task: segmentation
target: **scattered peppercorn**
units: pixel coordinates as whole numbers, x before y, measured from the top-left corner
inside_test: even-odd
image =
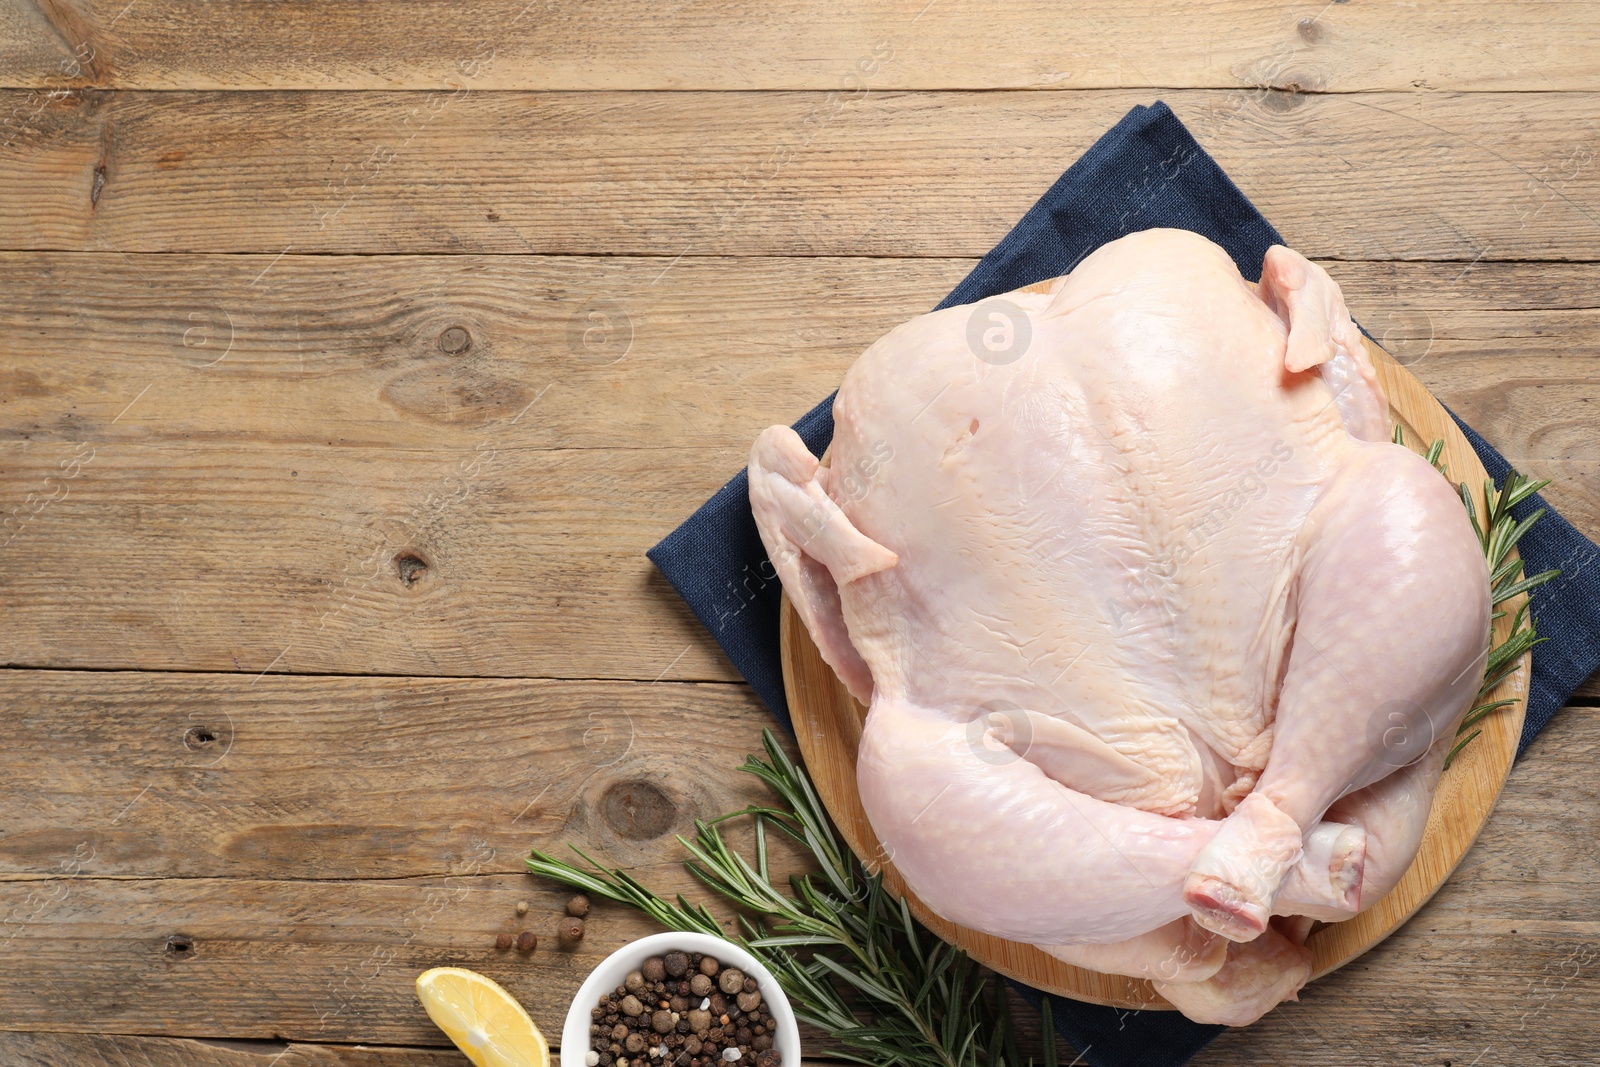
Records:
[[[511,948],[515,939],[513,935],[509,933],[502,933],[497,936],[495,943],[496,950],[505,951]]]
[[[527,901],[519,901],[515,906],[515,911],[518,916],[525,915],[529,909],[529,905]]]
[[[583,919],[569,916],[562,920],[558,929],[560,939],[565,942],[576,942],[582,940],[585,930]]]
[[[537,945],[537,936],[531,931],[524,931],[517,936],[516,943],[516,947],[519,952],[530,953],[536,949]]]
[[[567,903],[565,909],[567,916],[582,918],[589,914],[590,902],[586,895],[580,893],[573,896]]]

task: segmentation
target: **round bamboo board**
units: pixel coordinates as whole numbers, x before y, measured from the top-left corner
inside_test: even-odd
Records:
[[[1172,1010],[1147,981],[1098,973],[1065,964],[1031,945],[1005,940],[948,922],[924,906],[889,862],[861,806],[856,783],[855,758],[866,714],[825,663],[785,595],[781,609],[781,651],[787,699],[802,755],[820,796],[849,846],[870,870],[882,869],[886,888],[905,898],[918,921],[989,968],[1035,987],[1078,1000],[1123,1008]],[[1487,699],[1517,699],[1517,703],[1481,721],[1482,734],[1455,759],[1438,786],[1417,858],[1395,888],[1375,905],[1344,922],[1318,926],[1306,942],[1313,954],[1313,980],[1343,966],[1388,936],[1430,899],[1461,861],[1487,820],[1514,758],[1524,716],[1531,657],[1527,655]],[[1441,438],[1450,479],[1471,487],[1480,516],[1486,513],[1481,491],[1487,473],[1443,407],[1412,374],[1377,346],[1367,342],[1394,420],[1404,427],[1406,441],[1417,449]],[[1495,642],[1505,639],[1522,597],[1502,606],[1507,614],[1495,623]],[[1053,283],[1046,281],[1020,291],[1043,291]]]

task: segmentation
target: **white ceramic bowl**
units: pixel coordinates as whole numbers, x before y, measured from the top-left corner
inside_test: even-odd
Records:
[[[647,936],[623,946],[597,965],[580,987],[566,1017],[560,1046],[562,1067],[583,1067],[590,1042],[591,1011],[603,995],[621,985],[628,973],[639,968],[645,959],[677,949],[712,956],[725,966],[732,965],[757,980],[765,1006],[776,1024],[775,1046],[780,1053],[782,1067],[801,1067],[801,1053],[797,1026],[791,1007],[773,975],[748,952],[726,940],[699,933],[666,932]],[[650,1062],[647,1057],[641,1057],[641,1067]],[[751,1067],[751,1063],[739,1063],[737,1067]]]

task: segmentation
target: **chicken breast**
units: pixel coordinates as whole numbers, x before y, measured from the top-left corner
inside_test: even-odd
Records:
[[[1386,404],[1338,288],[1322,269],[1281,245],[1267,252],[1259,285],[1244,280],[1224,250],[1192,233],[1158,228],[1105,245],[1044,294],[1020,294],[922,315],[880,338],[849,370],[837,396],[830,465],[821,465],[786,426],[765,430],[750,454],[750,497],[759,530],[788,594],[828,662],[869,710],[857,763],[861,801],[889,856],[926,905],[958,924],[1039,946],[1081,966],[1151,978],[1181,1010],[1202,1021],[1249,1022],[1296,992],[1309,974],[1308,954],[1268,923],[1274,914],[1345,918],[1388,891],[1417,850],[1441,755],[1393,739],[1448,738],[1481,679],[1490,629],[1487,565],[1457,497],[1429,463],[1391,441]]]

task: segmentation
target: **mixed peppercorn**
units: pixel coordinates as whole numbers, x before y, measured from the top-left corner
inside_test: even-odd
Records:
[[[776,1025],[767,1008],[756,980],[706,954],[675,951],[649,958],[591,1010],[591,1047],[586,1057],[587,1067],[777,1067],[782,1060],[774,1046]]]

